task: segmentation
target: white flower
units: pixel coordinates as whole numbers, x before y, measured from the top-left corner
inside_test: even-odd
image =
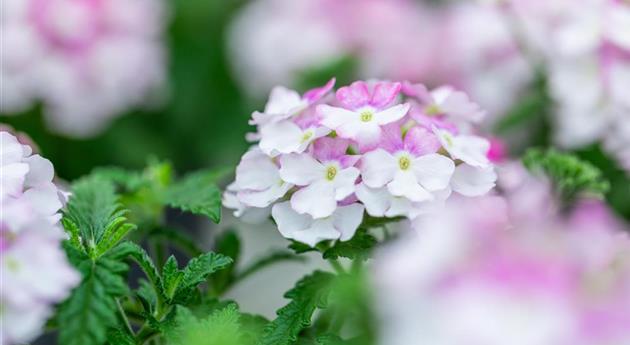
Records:
[[[355,182],[360,174],[358,169],[353,166],[359,157],[346,156],[345,151],[349,143],[343,140],[328,138],[322,138],[315,143],[317,159],[308,154],[293,154],[285,155],[280,158],[280,175],[284,181],[299,186],[303,187],[294,193],[291,199],[291,205],[300,214],[306,213],[315,218],[324,218],[329,216],[336,210],[337,202],[342,200],[354,193],[355,187]]]
[[[272,209],[272,215],[277,224],[279,232],[286,238],[291,239],[313,246],[322,241],[327,240],[338,240],[345,241],[349,240],[353,237],[363,218],[364,206],[356,203],[346,206],[340,206],[328,217],[319,219],[315,219],[308,215],[298,213],[294,210],[289,202],[283,202],[275,205]]]
[[[262,208],[266,207],[286,194],[288,190],[292,188],[291,184],[287,183],[280,178],[279,170],[273,160],[257,149],[252,149],[243,156],[236,170],[236,179],[233,186],[239,202],[247,206]]]

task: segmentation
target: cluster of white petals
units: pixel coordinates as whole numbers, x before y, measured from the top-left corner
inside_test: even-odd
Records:
[[[630,4],[624,1],[610,0],[547,1],[543,0],[509,0],[511,8],[524,32],[524,39],[533,52],[538,52],[548,71],[549,77],[549,92],[556,104],[555,129],[558,143],[569,148],[576,148],[596,142],[602,142],[608,151],[619,158],[620,163],[630,170],[630,99],[629,95],[630,85]]]
[[[411,232],[380,252],[375,261],[374,281],[379,313],[379,322],[382,326],[379,343],[389,345],[425,344],[440,345],[465,344],[502,345],[551,345],[562,344],[593,345],[630,343],[630,239],[622,226],[599,200],[584,202],[567,217],[550,216],[549,207],[552,200],[545,185],[524,183],[506,175],[506,197],[486,196],[472,200],[453,200],[441,211],[415,222]]]
[[[66,135],[79,136],[93,135],[100,130],[113,118],[131,107],[140,105],[152,93],[162,86],[165,76],[165,56],[161,37],[165,20],[163,1],[156,0],[3,0],[0,9],[2,44],[0,67],[0,81],[2,85],[2,96],[0,100],[0,111],[5,115],[26,111],[37,102],[42,102],[46,119],[53,129]]]
[[[224,205],[235,210],[235,216],[265,215],[264,209],[269,209],[283,236],[313,246],[323,240],[349,240],[363,220],[364,210],[372,217],[405,217],[412,219],[439,206],[454,192],[467,196],[482,196],[495,186],[496,174],[488,156],[490,142],[475,134],[475,124],[482,120],[485,113],[463,93],[446,86],[431,91],[419,84],[380,81],[368,82],[358,81],[337,90],[334,96],[330,92],[334,85],[334,79],[323,86],[309,91],[302,95],[282,87],[273,88],[264,112],[254,112],[250,123],[258,129],[249,137],[258,142],[242,158],[237,168],[235,182],[229,186],[224,198]]]
[[[53,183],[54,171],[51,163],[37,154],[33,154],[30,146],[20,143],[17,138],[8,132],[0,131],[0,255],[2,279],[0,281],[0,343],[9,345],[28,342],[40,333],[54,306],[65,299],[71,290],[80,281],[80,276],[69,264],[60,244],[65,235],[59,224],[60,215],[59,211],[66,197]]]

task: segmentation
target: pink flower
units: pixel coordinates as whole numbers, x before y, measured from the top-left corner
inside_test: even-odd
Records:
[[[371,89],[366,82],[358,81],[349,86],[340,88],[337,92],[337,99],[343,108],[335,107],[328,105],[320,105],[317,109],[322,116],[322,124],[336,131],[340,137],[351,139],[364,143],[370,143],[378,140],[381,132],[381,126],[398,120],[405,116],[409,109],[409,104],[393,104],[401,88],[401,83],[376,82]]]
[[[303,187],[294,193],[291,199],[291,207],[300,214],[307,213],[315,219],[328,217],[334,212],[337,206],[337,202],[342,200],[354,193],[355,183],[359,175],[359,170],[353,166],[360,157],[347,155],[348,141],[340,139],[321,138],[314,143],[312,156],[308,154],[293,154],[285,155],[280,158],[280,175],[284,181],[298,186]]]
[[[141,105],[165,83],[165,60],[161,39],[165,18],[162,1],[142,0],[131,1],[119,0],[7,0],[2,2],[2,16],[3,48],[0,77],[3,85],[3,95],[0,105],[2,113],[22,112],[38,101],[43,102],[46,120],[54,130],[71,136],[91,136],[103,129],[112,119],[129,108]]]

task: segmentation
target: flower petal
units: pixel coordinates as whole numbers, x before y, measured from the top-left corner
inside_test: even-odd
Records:
[[[350,240],[353,237],[362,221],[363,220],[364,206],[358,203],[357,203],[346,206],[339,207],[332,217],[334,226],[340,234],[339,240],[344,241]]]
[[[382,187],[392,180],[397,170],[397,163],[395,157],[389,153],[381,149],[378,149],[367,153],[362,157],[361,170],[361,175],[364,183],[371,188],[377,188]]]
[[[335,200],[340,201],[352,194],[355,190],[355,183],[360,173],[358,169],[354,167],[349,167],[349,168],[339,171],[333,182],[335,190]]]
[[[348,86],[339,88],[336,94],[336,98],[342,105],[348,109],[356,109],[365,105],[369,103],[370,99],[369,86],[363,81],[357,81]]]
[[[302,231],[309,228],[312,222],[312,218],[307,215],[300,214],[293,210],[289,202],[278,203],[273,206],[271,213],[280,233],[286,238],[293,238],[294,232]]]
[[[341,126],[345,124],[356,120],[358,116],[355,112],[345,109],[322,104],[322,105],[317,106],[317,111],[322,117],[321,124],[333,130],[337,130]]]
[[[410,104],[399,104],[374,114],[374,119],[379,125],[383,125],[394,122],[402,118],[406,115],[410,108]]]
[[[282,182],[284,181],[279,181],[279,183],[273,185],[269,188],[264,190],[259,191],[251,190],[242,190],[237,193],[238,200],[243,204],[247,206],[252,207],[262,208],[267,207],[277,200],[284,196],[294,185],[287,183]]]
[[[447,187],[455,168],[455,164],[450,158],[437,154],[428,154],[414,159],[412,166],[413,171],[420,184],[429,191],[435,191],[443,189]]]
[[[334,187],[332,183],[328,181],[318,181],[295,192],[291,198],[291,207],[297,212],[302,214],[306,213],[315,218],[324,218],[330,216],[335,210],[337,206]]]
[[[374,217],[383,217],[385,213],[390,207],[390,199],[392,198],[387,188],[383,187],[379,188],[370,188],[364,183],[357,185],[355,193],[357,197],[364,205],[368,214]]]
[[[49,183],[53,180],[54,176],[54,169],[52,163],[48,160],[37,154],[23,159],[29,166],[29,171],[24,182],[26,187],[32,187],[44,184]]]
[[[325,85],[321,87],[312,89],[307,91],[303,96],[303,100],[304,98],[309,104],[313,104],[319,100],[329,92],[333,88],[336,81],[336,79],[332,77]]]
[[[423,127],[415,126],[410,129],[407,132],[404,139],[404,148],[410,152],[417,156],[437,152],[441,146],[439,139],[435,135],[435,134]]]
[[[380,109],[390,104],[398,95],[402,87],[401,83],[397,82],[394,83],[390,82],[378,82],[374,87],[372,94],[372,98],[370,104],[374,107]]]
[[[318,243],[325,240],[334,240],[339,238],[340,234],[338,230],[333,226],[333,222],[331,218],[327,218],[325,219],[317,219],[313,221],[311,227],[303,231],[294,232],[292,235],[294,240],[307,244],[313,247]]]
[[[451,181],[451,185],[454,191],[466,196],[479,196],[488,193],[495,185],[497,178],[497,176],[492,167],[482,168],[473,167],[467,164],[462,164],[457,166],[454,173]]]
[[[280,157],[280,163],[281,167],[279,171],[280,177],[285,181],[300,186],[307,185],[319,179],[323,179],[325,175],[325,169],[322,164],[309,155],[307,154],[288,154]]]
[[[235,181],[236,187],[240,190],[248,189],[255,190],[263,190],[268,188],[272,185],[278,183],[279,179],[278,169],[271,159],[259,150],[255,149],[245,153],[236,169],[236,176]]]
[[[349,141],[341,138],[322,137],[313,143],[313,154],[319,161],[324,162],[332,160],[336,160],[345,155],[348,147],[350,143]]]
[[[287,153],[298,152],[303,136],[303,132],[297,125],[290,121],[281,121],[262,126],[260,130],[261,137],[259,145],[260,149],[266,154],[270,156],[274,156]]]
[[[410,171],[406,171],[398,170],[395,175],[394,178],[387,186],[392,195],[400,197],[405,197],[414,202],[419,202],[433,199],[433,195],[421,186],[418,182],[414,173]]]

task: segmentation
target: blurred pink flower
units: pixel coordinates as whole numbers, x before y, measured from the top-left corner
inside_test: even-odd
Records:
[[[389,345],[416,344],[486,344],[542,345],[575,344],[582,345],[625,344],[630,339],[630,239],[621,224],[612,217],[601,203],[584,203],[568,217],[559,215],[543,218],[537,216],[538,209],[530,208],[534,220],[517,215],[522,213],[519,194],[528,192],[527,187],[505,191],[507,198],[492,196],[474,199],[451,199],[447,207],[429,217],[421,217],[414,221],[413,230],[396,243],[384,249],[376,260],[375,281],[382,328],[380,343]]]
[[[61,133],[73,136],[90,136],[103,129],[110,120],[130,108],[142,104],[150,94],[162,86],[165,76],[165,57],[161,39],[165,18],[162,1],[144,0],[129,1],[123,0],[7,0],[2,2],[2,19],[3,45],[0,78],[3,84],[3,96],[0,102],[0,112],[7,114],[25,111],[37,101],[43,102],[46,118],[51,127]]]

